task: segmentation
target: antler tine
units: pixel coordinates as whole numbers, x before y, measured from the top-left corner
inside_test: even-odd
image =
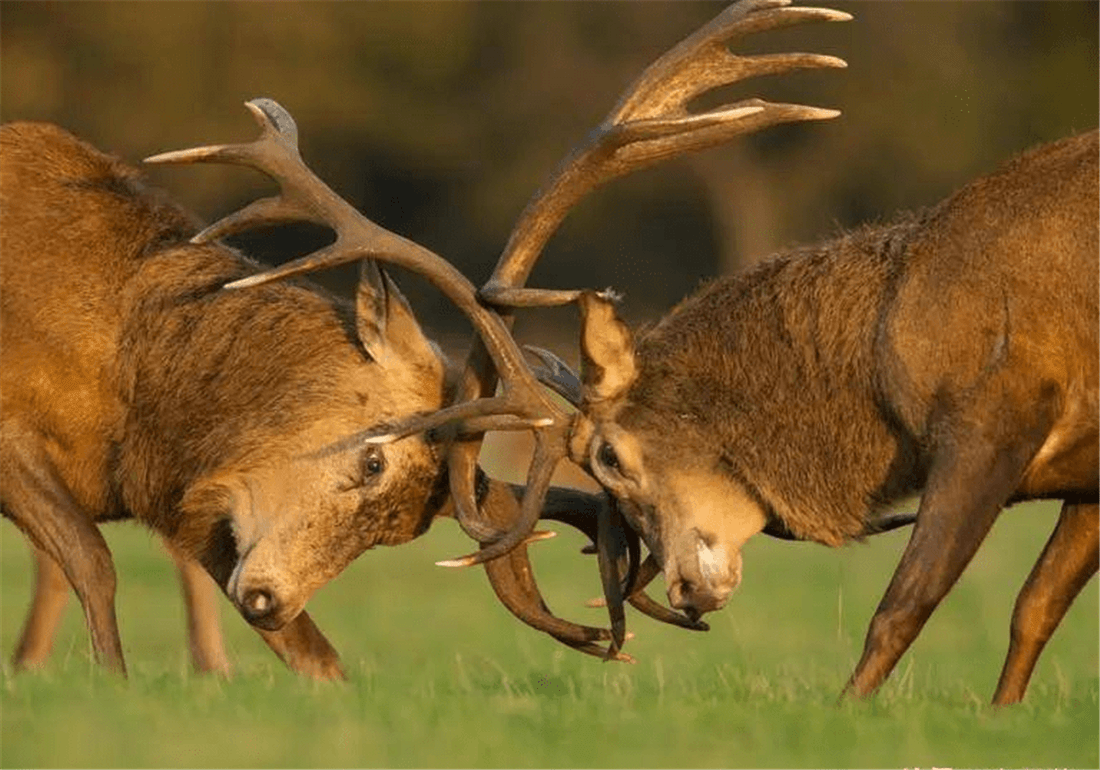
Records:
[[[284,179],[292,178],[295,171],[304,168],[298,149],[298,129],[292,116],[274,100],[259,97],[244,104],[262,130],[259,138],[248,144],[214,145],[162,153],[146,158],[144,162],[151,164],[181,164],[207,162],[243,165],[262,171],[280,184],[282,196],[262,199],[206,228],[191,239],[193,243],[204,243],[258,226],[296,220],[304,220],[322,224],[326,222],[309,200],[297,194],[299,189],[284,183]]]
[[[562,397],[572,405],[579,408],[583,399],[583,385],[576,373],[558,356],[552,352],[544,349],[532,346],[524,346],[524,350],[530,353],[539,359],[543,366],[532,369],[538,380]]]
[[[709,626],[706,622],[693,618],[661,605],[646,594],[644,588],[662,571],[654,555],[649,554],[638,570],[635,579],[629,588],[627,598],[630,604],[643,613],[659,621],[691,630],[702,631],[709,631]]]

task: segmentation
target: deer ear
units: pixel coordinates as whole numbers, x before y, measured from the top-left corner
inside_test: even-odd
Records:
[[[391,278],[372,260],[361,260],[356,300],[356,321],[358,337],[362,345],[375,361],[385,366],[394,362],[423,364],[434,368],[443,366],[442,356],[436,346],[425,336],[405,298]]]
[[[384,353],[387,320],[385,283],[380,269],[375,260],[360,260],[359,279],[356,294],[356,320],[357,332],[360,342],[370,355],[377,359]]]
[[[582,362],[582,376],[586,402],[598,402],[619,397],[625,394],[637,377],[637,373],[632,334],[615,312],[613,302],[607,295],[594,292],[584,292],[579,299],[582,318],[581,342]]]

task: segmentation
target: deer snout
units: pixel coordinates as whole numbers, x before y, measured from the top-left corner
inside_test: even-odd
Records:
[[[238,606],[241,613],[250,624],[269,630],[274,630],[281,625],[278,621],[280,604],[276,596],[265,588],[254,588],[248,590],[242,597]]]
[[[730,554],[725,546],[717,542],[714,536],[693,529],[683,546],[676,554],[665,570],[668,581],[667,595],[671,605],[697,617],[701,614],[719,609],[725,604],[741,581],[741,558],[739,549]]]
[[[271,631],[280,629],[298,613],[293,609],[291,599],[276,580],[260,571],[254,569],[256,565],[250,564],[248,558],[242,558],[238,563],[227,585],[227,594],[238,610],[248,623],[258,628]]]

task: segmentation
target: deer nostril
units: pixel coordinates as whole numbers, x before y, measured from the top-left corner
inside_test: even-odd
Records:
[[[255,625],[264,626],[264,621],[273,617],[278,609],[278,603],[272,593],[265,589],[251,589],[244,594],[240,605],[242,613],[249,622]]]
[[[691,606],[692,598],[695,591],[695,587],[691,580],[679,580],[670,587],[668,593],[670,604],[677,609],[685,609]]]

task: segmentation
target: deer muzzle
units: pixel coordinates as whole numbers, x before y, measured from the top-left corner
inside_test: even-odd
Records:
[[[286,580],[280,580],[278,575],[267,569],[262,562],[262,549],[251,548],[241,556],[227,583],[227,595],[240,613],[252,626],[270,631],[279,630],[293,619],[301,610],[305,603],[300,597],[301,591],[287,589]]]
[[[665,571],[668,587],[667,593],[670,604],[694,617],[719,609],[724,606],[741,581],[742,562],[739,548],[732,552],[712,536],[693,528],[671,553]]]

